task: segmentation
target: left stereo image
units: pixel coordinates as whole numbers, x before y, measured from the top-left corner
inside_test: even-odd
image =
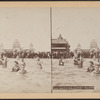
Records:
[[[27,8],[23,8],[15,7],[17,8],[10,7],[12,8],[0,8],[0,93],[50,93],[51,91],[51,42],[50,23],[50,8],[41,8],[43,7],[37,8],[33,8],[31,7]]]

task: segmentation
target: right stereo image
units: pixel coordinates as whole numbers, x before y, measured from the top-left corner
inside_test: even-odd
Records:
[[[52,35],[51,44],[52,61],[51,68],[52,73],[51,74],[52,88],[52,92],[55,93],[63,93],[78,92],[82,93],[87,92],[91,93],[96,92],[100,92],[100,8],[96,8],[92,7],[88,8],[76,7],[69,8],[69,7],[64,8],[58,7],[54,8],[51,8],[52,25],[51,30]]]

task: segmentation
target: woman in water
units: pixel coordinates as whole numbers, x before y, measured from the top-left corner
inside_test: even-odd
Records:
[[[62,59],[63,58],[59,59],[59,64],[60,66],[64,66],[64,61],[63,63]]]
[[[92,72],[95,74],[100,74],[100,62],[96,62],[95,65],[95,70]]]
[[[20,70],[19,63],[16,61],[14,61],[14,67],[12,68],[12,72],[18,72]]]
[[[90,65],[87,69],[87,72],[91,72],[95,70],[95,66],[93,62],[91,61],[90,60]]]

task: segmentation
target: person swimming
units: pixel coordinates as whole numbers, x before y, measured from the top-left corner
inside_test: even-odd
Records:
[[[28,73],[27,72],[25,69],[26,64],[25,63],[23,58],[20,66],[20,70],[19,73],[24,74]]]
[[[19,63],[16,61],[14,61],[14,67],[12,68],[12,72],[18,72],[20,70]]]
[[[78,63],[80,59],[76,56],[74,58],[74,65],[80,65]]]
[[[19,73],[24,74],[26,74],[28,72],[26,71],[24,66],[21,66],[20,69]]]
[[[59,59],[59,64],[60,66],[64,66],[64,61],[63,63],[62,59],[63,58]]]
[[[100,62],[96,62],[95,65],[95,70],[92,72],[95,74],[100,74]]]
[[[93,62],[94,61],[90,61],[90,65],[87,69],[87,72],[91,72],[95,70],[95,66]]]

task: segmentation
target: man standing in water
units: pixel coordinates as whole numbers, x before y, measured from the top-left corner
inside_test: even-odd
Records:
[[[6,68],[7,66],[7,56],[5,55],[3,55],[3,67]]]
[[[6,54],[3,54],[1,58],[0,57],[0,62],[3,68],[6,68],[7,66],[7,58]]]
[[[74,56],[74,65],[78,65],[78,60],[79,62],[78,56],[76,53]]]
[[[25,63],[23,57],[22,59],[22,63],[21,61],[20,69],[19,73],[24,74],[28,73],[27,72],[25,69],[26,64]]]
[[[84,62],[82,55],[80,55],[79,62],[78,61],[79,66],[77,67],[82,68],[83,66],[83,60]]]
[[[40,58],[38,58],[37,61],[37,63],[40,69],[42,69],[42,61],[41,63]]]

